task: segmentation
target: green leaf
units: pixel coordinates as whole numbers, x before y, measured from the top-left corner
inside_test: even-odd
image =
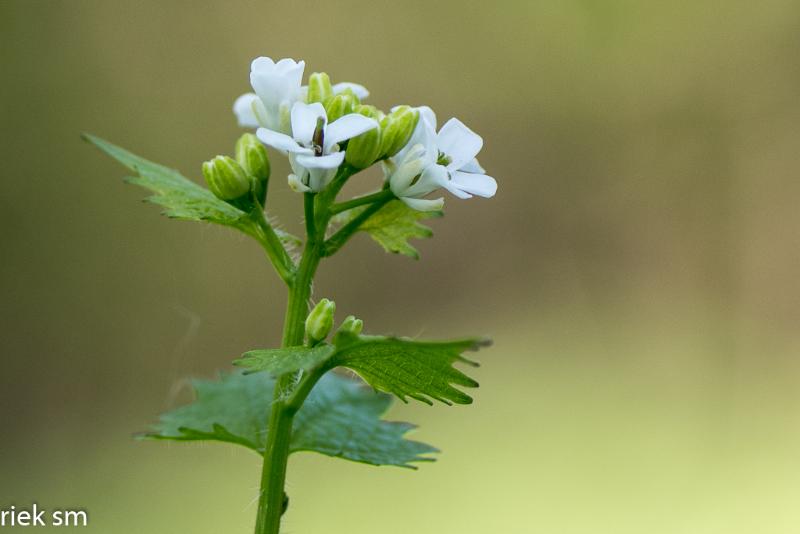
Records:
[[[406,433],[416,427],[412,424],[403,422],[388,422],[380,419],[393,402],[391,396],[374,392],[358,381],[330,373],[321,378],[299,412],[296,418],[291,443],[292,451],[306,450],[374,465],[391,465],[414,468],[409,462],[431,461],[435,459],[422,456],[439,450],[424,443],[403,439]]]
[[[184,441],[212,440],[238,444],[260,452],[263,451],[266,438],[266,423],[272,401],[274,381],[266,374],[244,376],[240,373],[229,373],[221,376],[219,381],[201,380],[193,380],[192,385],[195,396],[194,402],[161,415],[158,423],[152,427],[152,431],[141,436],[146,439],[159,439]]]
[[[413,238],[430,238],[433,234],[433,230],[417,221],[443,216],[442,211],[426,212],[414,210],[399,200],[392,200],[365,221],[360,227],[359,231],[365,231],[388,252],[401,254],[417,259],[419,258],[419,253],[408,241]],[[365,208],[357,208],[348,211],[345,223],[359,214]]]
[[[472,402],[471,396],[452,386],[478,387],[478,383],[454,367],[454,363],[459,362],[478,367],[477,363],[465,358],[461,354],[490,344],[490,340],[473,338],[446,342],[425,342],[402,338],[378,336],[357,336],[339,334],[335,340],[337,351],[328,364],[332,367],[343,366],[355,371],[368,383],[376,389],[394,394],[406,403],[407,396],[429,404],[435,399],[447,404],[468,404]]]
[[[125,178],[127,182],[140,186],[154,193],[147,200],[164,208],[163,213],[168,217],[185,220],[206,221],[239,229],[252,235],[255,230],[255,224],[246,213],[214,196],[211,192],[181,175],[178,171],[149,161],[109,142],[88,134],[84,134],[84,139],[93,144],[131,170],[135,172],[137,176]]]
[[[419,341],[403,338],[379,336],[358,336],[347,333],[338,333],[334,339],[334,345],[322,345],[314,348],[298,347],[279,349],[256,350],[245,353],[235,364],[246,368],[248,372],[266,371],[274,376],[301,370],[310,371],[321,368],[328,370],[341,366],[356,372],[375,389],[396,395],[405,402],[410,397],[429,404],[435,399],[447,404],[470,404],[473,398],[454,386],[478,387],[478,383],[454,367],[454,363],[459,362],[473,366],[479,365],[461,355],[465,352],[478,349],[489,344],[489,340],[473,338],[453,341],[437,342]]]
[[[433,461],[430,457],[422,456],[438,450],[429,445],[405,439],[404,435],[415,426],[407,423],[391,422],[380,419],[391,404],[391,396],[374,392],[356,380],[331,373],[321,378],[296,416],[290,447],[292,452],[311,451],[373,465],[391,465],[414,468],[410,462]],[[268,430],[267,423],[273,393],[274,381],[267,373],[247,374],[236,372],[224,375],[217,381],[198,380],[193,382],[196,398],[194,402],[162,415],[158,424],[143,439],[189,441],[217,441],[238,444],[263,454]]]
[[[266,371],[272,376],[276,378],[284,374],[302,370],[309,371],[316,368],[328,360],[335,351],[335,347],[331,345],[319,345],[313,348],[303,346],[273,349],[261,349],[249,351],[243,354],[242,358],[234,361],[234,365],[244,367],[246,373]]]

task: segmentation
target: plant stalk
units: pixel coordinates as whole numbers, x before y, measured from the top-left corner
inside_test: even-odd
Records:
[[[287,403],[295,383],[295,374],[288,374],[280,378],[276,383],[269,420],[267,441],[265,450],[255,534],[278,534],[284,506],[284,489],[288,459],[290,452],[290,443],[293,419],[297,409]],[[309,241],[305,248],[295,277],[289,291],[284,327],[282,347],[303,345],[305,333],[305,322],[309,309],[309,302],[313,278],[321,258],[321,243]]]
[[[325,231],[333,214],[331,208],[336,195],[354,170],[344,166],[324,194],[306,193],[304,199],[307,239],[300,262],[289,280],[284,256],[285,249],[275,246],[276,236],[267,232],[268,252],[278,253],[269,255],[279,273],[289,286],[289,291],[283,332],[282,347],[302,346],[305,336],[305,321],[308,315],[313,279],[322,257],[330,255],[328,245],[325,241]],[[298,385],[298,375],[291,373],[280,377],[276,382],[269,419],[267,441],[265,448],[255,534],[279,534],[281,519],[284,509],[284,490],[294,416],[297,412],[316,381],[322,375],[321,370],[318,375],[305,377]],[[364,220],[391,199],[383,193],[372,199],[375,203],[366,208],[365,212],[333,236],[334,251],[341,247]]]

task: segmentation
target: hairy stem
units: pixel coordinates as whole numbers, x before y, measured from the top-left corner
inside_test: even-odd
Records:
[[[266,219],[264,213],[260,207],[250,212],[250,217],[256,224],[256,238],[265,250],[267,255],[279,276],[287,285],[291,285],[293,280],[295,267],[293,262],[275,231]]]
[[[290,373],[279,378],[276,383],[269,419],[267,442],[265,448],[255,534],[279,534],[281,518],[284,510],[284,489],[294,416],[324,370],[302,378],[298,383],[298,374]],[[322,257],[331,254],[326,254],[325,232],[333,212],[331,208],[337,194],[355,170],[344,165],[328,188],[321,193],[305,193],[304,199],[307,239],[300,262],[295,270],[292,265],[288,299],[285,317],[282,347],[302,346],[305,336],[305,321],[308,315],[313,279]],[[373,213],[390,199],[386,199],[376,208]],[[374,204],[364,211],[373,210]]]
[[[289,404],[289,398],[295,385],[295,374],[289,374],[281,377],[276,383],[269,420],[267,442],[265,449],[261,481],[261,488],[255,534],[278,534],[283,511],[284,487],[288,460],[293,418],[297,410],[294,403]],[[308,240],[294,279],[290,287],[285,319],[282,347],[302,345],[305,334],[305,322],[309,309],[312,281],[320,260],[321,244],[316,240]]]

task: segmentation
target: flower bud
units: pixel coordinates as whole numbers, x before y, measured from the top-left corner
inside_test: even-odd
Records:
[[[339,328],[337,332],[339,334],[359,335],[363,328],[363,321],[351,315],[343,321]]]
[[[352,113],[357,105],[360,103],[355,95],[351,91],[345,90],[347,91],[334,96],[326,101],[325,106],[328,122],[331,123],[343,116]]]
[[[367,168],[381,155],[382,145],[380,128],[374,128],[356,137],[349,140],[345,154],[345,160],[351,165],[359,169]],[[354,111],[359,114],[378,120],[381,113],[374,106],[358,105]]]
[[[419,112],[408,106],[397,106],[390,114],[383,118],[380,125],[382,137],[382,155],[392,157],[406,145],[410,139],[419,120]]]
[[[204,177],[212,193],[219,198],[226,201],[234,200],[244,196],[249,193],[251,186],[251,180],[247,173],[233,158],[226,156],[218,156],[213,159],[204,163],[202,169]]]
[[[236,159],[240,166],[258,182],[264,182],[268,180],[270,175],[270,164],[266,149],[254,134],[250,133],[246,133],[240,137],[236,144],[235,149]]]
[[[309,78],[307,99],[307,103],[311,103],[318,102],[322,103],[333,96],[333,91],[329,76],[323,72],[321,73],[313,73]]]
[[[309,342],[313,345],[320,341],[325,339],[332,328],[334,319],[335,307],[335,302],[328,299],[324,298],[315,306],[309,314],[306,320],[305,327]]]

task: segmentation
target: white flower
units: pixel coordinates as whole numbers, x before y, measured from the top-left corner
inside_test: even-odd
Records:
[[[245,127],[265,127],[275,131],[288,132],[290,127],[289,113],[294,103],[301,99],[301,83],[305,65],[304,61],[296,62],[292,59],[287,58],[279,60],[276,64],[270,57],[258,57],[251,64],[250,80],[255,93],[247,93],[239,97],[234,104],[233,110],[237,117],[239,125]]]
[[[440,209],[444,199],[429,200],[421,198],[440,187],[446,189],[456,197],[466,199],[476,195],[487,198],[494,196],[498,187],[495,179],[486,175],[476,158],[483,144],[482,138],[457,119],[450,119],[436,134],[436,116],[429,107],[419,107],[420,119],[407,145],[396,154],[383,168],[394,194],[412,208],[423,211]]]
[[[289,176],[289,185],[298,192],[319,191],[327,185],[344,159],[345,151],[339,151],[338,143],[359,135],[378,126],[377,121],[359,114],[348,114],[329,124],[324,107],[319,103],[307,104],[296,101],[291,110],[291,136],[263,127],[257,130],[256,135],[264,143],[288,155],[294,173]]]
[[[444,198],[430,199],[420,198],[443,186],[441,182],[441,174],[435,171],[436,165],[430,164],[430,160],[427,156],[428,152],[423,144],[416,144],[404,152],[401,159],[394,158],[383,163],[384,172],[389,178],[390,188],[394,194],[411,208],[421,211],[435,211],[441,209],[444,203]]]

